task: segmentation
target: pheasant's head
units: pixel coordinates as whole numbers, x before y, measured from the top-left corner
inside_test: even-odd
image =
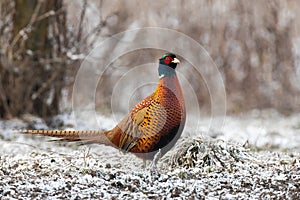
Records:
[[[159,60],[159,64],[161,65],[165,65],[170,67],[174,69],[175,69],[178,63],[180,63],[179,59],[177,59],[175,54],[171,53],[167,53],[163,55]]]

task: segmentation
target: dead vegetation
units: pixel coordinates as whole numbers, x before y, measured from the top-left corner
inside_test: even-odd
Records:
[[[106,149],[98,145],[88,150],[70,149],[57,145],[47,148],[37,141],[31,146],[13,142],[5,143],[7,148],[15,149],[20,148],[22,152],[0,155],[0,197],[5,198],[58,198],[79,199],[86,198],[93,199],[106,198],[123,199],[176,198],[189,198],[204,199],[209,198],[232,199],[299,199],[300,166],[298,153],[291,154],[260,152],[249,151],[241,146],[228,143],[218,140],[204,140],[195,136],[195,138],[183,141],[171,154],[159,162],[159,175],[151,176],[149,170],[142,168],[142,161],[132,155],[119,153],[110,149]],[[63,153],[55,151],[64,149]]]
[[[227,103],[227,112],[238,113],[253,109],[274,108],[285,114],[299,111],[300,105],[298,100],[300,95],[299,82],[299,54],[300,50],[299,33],[299,5],[296,0],[288,1],[223,1],[191,1],[187,3],[180,0],[176,0],[171,4],[167,1],[149,3],[134,0],[125,2],[96,0],[90,1],[56,1],[36,0],[34,4],[23,6],[21,1],[9,1],[5,0],[0,3],[1,10],[0,31],[0,72],[1,76],[0,85],[0,109],[1,117],[9,118],[27,113],[48,117],[56,114],[60,111],[61,99],[68,95],[62,95],[63,88],[70,92],[80,62],[89,51],[93,49],[95,44],[117,33],[130,29],[152,26],[174,29],[188,35],[204,46],[213,59],[221,73],[226,87]],[[215,77],[196,77],[194,71],[186,70],[185,75],[190,81],[201,105],[201,109],[209,114],[211,108],[210,95],[206,85],[206,81]],[[104,74],[101,87],[98,87],[96,101],[98,106],[104,109],[110,104],[112,91],[116,82],[122,76],[117,73]],[[120,58],[122,65],[129,68],[153,60],[155,53],[153,49],[148,52],[144,49],[124,56]],[[117,48],[117,44],[107,49],[107,54]],[[199,63],[200,67],[206,67],[205,63]],[[192,55],[190,48],[185,50]],[[175,42],[177,38],[169,38]]]

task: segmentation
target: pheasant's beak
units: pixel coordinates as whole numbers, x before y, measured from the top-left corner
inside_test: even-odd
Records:
[[[173,58],[175,59],[170,62],[175,63],[177,64],[180,63],[180,60],[176,58]]]

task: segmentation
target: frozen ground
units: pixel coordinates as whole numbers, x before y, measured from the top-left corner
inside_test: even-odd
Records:
[[[22,120],[0,121],[0,199],[59,199],[82,199],[89,198],[94,199],[105,198],[128,199],[186,198],[211,199],[300,199],[300,146],[300,114],[286,117],[272,111],[255,111],[242,116],[227,116],[224,127],[220,130],[204,133],[209,119],[202,118],[199,130],[195,131],[191,127],[187,127],[183,136],[176,148],[163,157],[159,163],[160,175],[151,176],[148,169],[143,169],[143,161],[130,154],[124,154],[112,148],[99,145],[81,146],[71,143],[49,142],[50,138],[22,135],[15,133],[12,129],[25,128],[28,124],[33,128],[48,128],[40,119],[27,116]],[[85,129],[84,124],[75,125],[74,120],[68,114],[56,118],[53,123],[60,128],[74,128]],[[105,117],[99,116],[101,123],[105,129],[113,126],[114,120]],[[208,139],[206,135],[210,135],[217,139]]]

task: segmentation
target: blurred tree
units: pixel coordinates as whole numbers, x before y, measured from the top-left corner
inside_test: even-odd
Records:
[[[188,35],[200,43],[209,53],[217,65],[223,77],[226,88],[227,102],[227,111],[235,113],[256,109],[274,108],[285,114],[300,111],[300,89],[299,85],[300,75],[300,36],[300,5],[297,0],[251,1],[232,1],[228,0],[202,1],[192,0],[187,3],[181,0],[152,2],[135,0],[124,1],[82,0],[0,0],[0,117],[8,117],[18,116],[24,113],[30,113],[45,117],[58,113],[62,90],[69,80],[71,84],[74,79],[79,62],[75,62],[83,59],[86,52],[92,50],[95,45],[113,35],[128,29],[147,27],[163,27],[178,30]],[[111,68],[104,74],[97,90],[96,104],[100,107],[110,105],[111,94],[116,82],[123,74],[115,68]],[[209,91],[206,87],[206,80],[214,79],[213,73],[210,77],[195,76],[191,68],[187,68],[185,72],[193,87],[201,105],[201,109],[209,112],[211,107]],[[132,67],[152,61],[158,51],[143,50],[119,57],[111,66],[125,66]],[[103,50],[103,60],[119,46],[117,42]],[[199,67],[209,70],[210,66],[205,63],[199,63]],[[189,54],[194,55],[193,49],[185,49]],[[177,38],[169,38],[175,41]]]
[[[49,1],[39,0],[19,0],[11,1],[5,0],[1,2],[0,6],[3,11],[9,10],[14,12],[1,12],[1,19],[4,19],[4,23],[0,24],[0,36],[2,44],[0,62],[0,89],[1,93],[0,98],[0,117],[9,118],[27,113],[35,114],[42,117],[49,117],[59,112],[59,103],[66,70],[65,66],[66,62],[65,56],[67,47],[66,36],[66,14],[63,8],[62,1],[58,0]]]
[[[123,27],[119,31],[125,28],[160,27],[174,29],[184,33],[196,40],[209,52],[222,74],[226,88],[227,104],[227,112],[232,113],[239,113],[256,109],[264,109],[273,108],[284,114],[288,114],[300,111],[300,80],[300,67],[299,62],[300,42],[300,5],[297,0],[284,0],[262,1],[258,0],[244,1],[216,0],[212,1],[200,0],[192,0],[188,2],[181,0],[151,2],[134,0],[124,2],[113,0],[109,1],[117,15],[117,21],[121,21]],[[201,106],[201,110],[209,113],[211,108],[211,98],[206,82],[215,79],[214,75],[198,77],[196,72],[187,67],[182,69],[193,87]],[[108,85],[98,89],[100,98],[99,104],[103,105],[103,101],[110,102],[110,97],[107,88],[112,88],[118,77],[113,80],[110,75],[103,85]],[[144,59],[151,57],[144,52],[134,52],[133,56],[123,56],[121,63],[130,67],[144,63],[136,59],[139,54]],[[211,66],[204,62],[197,65],[204,70],[210,70]],[[198,56],[192,49],[184,49],[191,55]],[[101,9],[109,12],[109,5]],[[142,8],[132,13],[132,9],[137,7]],[[120,14],[121,11],[126,18],[122,18]],[[178,38],[168,38],[174,41]],[[115,27],[121,27],[119,23]]]

